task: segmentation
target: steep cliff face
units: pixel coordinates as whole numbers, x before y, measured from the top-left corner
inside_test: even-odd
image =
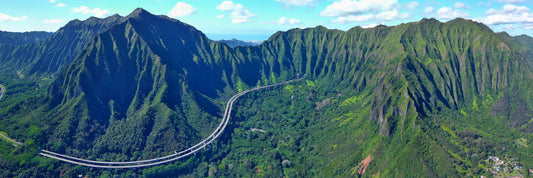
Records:
[[[184,148],[204,135],[215,125],[220,113],[219,106],[212,103],[206,94],[217,95],[216,89],[224,88],[225,83],[218,81],[209,81],[211,72],[206,64],[214,61],[209,59],[199,60],[198,55],[203,55],[205,49],[209,49],[208,39],[201,33],[192,27],[172,19],[153,15],[139,8],[124,19],[123,22],[98,35],[88,45],[78,56],[58,77],[49,90],[50,106],[58,111],[59,115],[53,115],[59,125],[54,132],[52,139],[81,150],[93,148],[93,152],[86,155],[97,154],[132,153],[136,151],[145,151],[143,155],[149,157]],[[63,113],[73,113],[64,117]],[[203,90],[202,86],[210,86]],[[73,106],[66,109],[65,105]]]
[[[372,90],[369,119],[378,122],[380,135],[390,136],[396,132],[408,118],[423,118],[444,109],[459,110],[478,98],[502,95],[511,96],[508,90],[531,80],[531,69],[521,53],[484,25],[462,19],[442,23],[432,19],[392,27],[380,26],[371,29],[353,28],[348,31],[330,30],[320,26],[315,28],[299,29],[276,33],[261,45],[231,48],[221,43],[209,41],[204,34],[190,26],[163,16],[155,16],[139,8],[105,33],[97,35],[50,87],[49,94],[51,105],[59,113],[72,113],[69,118],[61,114],[54,116],[60,126],[54,132],[54,140],[62,140],[67,145],[74,145],[78,149],[92,148],[80,145],[93,145],[101,150],[113,150],[117,153],[123,152],[127,145],[135,145],[136,150],[154,150],[148,146],[167,131],[185,136],[173,139],[161,149],[169,150],[185,147],[185,138],[199,138],[210,131],[202,125],[214,125],[221,115],[222,106],[216,101],[231,91],[237,92],[250,87],[287,80],[299,74],[304,74],[321,82],[350,87],[357,91]],[[77,135],[81,135],[83,141],[70,140]],[[177,127],[161,123],[179,122]],[[529,91],[517,89],[515,93],[525,94]],[[510,119],[517,110],[507,111]],[[203,113],[201,118],[194,118],[198,112]],[[516,121],[521,125],[525,118]],[[122,145],[111,140],[121,140]],[[504,101],[510,97],[498,97]],[[97,132],[86,133],[96,128]]]
[[[107,30],[111,27],[119,23],[123,20],[123,16],[115,15],[102,19],[92,17],[84,21],[75,20],[70,22],[51,36],[48,40],[43,42],[38,48],[43,52],[36,57],[32,62],[31,66],[26,69],[29,75],[40,74],[54,74],[60,71],[68,65],[76,56],[81,50],[85,48],[90,40],[97,35]]]
[[[516,45],[519,44],[523,45],[522,49],[523,47],[522,53],[523,53],[527,54],[527,58],[532,66],[533,66],[533,38],[529,36],[525,35],[520,35],[518,36],[513,37],[513,39],[517,41],[515,41],[511,42]]]
[[[526,63],[528,57],[482,24],[462,19],[457,19],[443,24],[433,19],[424,19],[419,22],[399,25],[394,27],[379,26],[372,29],[353,28],[346,32],[326,29],[322,27],[276,33],[260,47],[264,59],[275,64],[271,71],[293,71],[307,74],[316,78],[341,83],[350,83],[357,91],[369,87],[374,89],[370,119],[377,119],[383,126],[382,133],[388,135],[390,126],[384,126],[390,121],[386,118],[405,117],[409,107],[416,107],[416,112],[423,116],[443,108],[458,109],[466,103],[471,103],[473,98],[501,93],[511,86],[518,86],[521,81],[531,79],[531,67]]]
[[[299,123],[315,130],[301,128],[297,131],[286,130],[295,134],[308,134],[310,138],[299,143],[302,149],[292,151],[302,153],[301,162],[319,160],[312,168],[338,170],[338,174],[315,174],[321,176],[348,175],[355,162],[371,153],[373,162],[366,171],[370,174],[396,175],[409,177],[409,171],[416,171],[418,176],[456,176],[464,169],[471,172],[476,168],[468,159],[475,160],[470,153],[484,149],[486,139],[499,140],[471,125],[475,123],[497,122],[517,134],[530,134],[533,130],[533,125],[529,122],[533,113],[533,69],[529,64],[531,53],[526,38],[497,34],[484,25],[468,20],[458,19],[443,23],[431,18],[392,27],[383,26],[367,29],[355,27],[347,31],[331,30],[321,26],[276,33],[259,46],[230,47],[223,43],[211,41],[201,32],[191,26],[165,16],[157,16],[139,8],[126,17],[115,16],[104,19],[89,19],[83,22],[73,21],[42,44],[55,44],[45,48],[52,52],[34,54],[67,54],[53,60],[36,60],[32,73],[56,71],[64,68],[49,88],[42,110],[45,119],[39,121],[45,133],[40,142],[46,149],[84,158],[128,161],[164,155],[190,146],[210,133],[220,121],[226,100],[233,94],[257,86],[281,82],[305,73],[307,85],[290,88],[291,98],[305,95],[305,103],[311,104],[315,93],[330,97],[317,102],[323,105],[309,110],[312,120],[301,117]],[[469,144],[463,144],[459,137],[469,138],[476,131],[475,142],[481,142],[474,148]],[[53,39],[73,38],[66,49]],[[478,130],[456,132],[445,125]],[[256,106],[242,111],[260,115]],[[333,151],[325,145],[316,146],[319,141],[333,145]],[[346,163],[335,167],[325,160]],[[230,142],[219,146],[229,149],[235,146]],[[276,148],[276,152],[289,146],[292,141]],[[66,31],[75,31],[86,35],[81,37]],[[75,29],[98,29],[89,33]],[[273,100],[286,101],[279,96],[272,96]],[[30,50],[34,48],[29,45],[18,50]],[[273,134],[270,144],[276,145]],[[226,159],[222,154],[214,159]],[[292,92],[298,89],[306,93]],[[345,119],[340,125],[336,122]]]
[[[16,72],[16,71],[27,76],[39,76],[49,74],[56,74],[70,63],[82,49],[84,49],[89,41],[98,34],[103,32],[122,21],[123,17],[118,15],[114,15],[103,19],[92,17],[84,21],[76,20],[70,22],[53,34],[48,34],[47,38],[37,43],[25,44],[20,44],[0,45],[0,56],[3,56],[0,60],[0,66],[5,69],[3,72]]]

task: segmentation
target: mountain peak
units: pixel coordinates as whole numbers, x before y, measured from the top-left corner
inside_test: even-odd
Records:
[[[144,21],[153,23],[154,20],[158,21],[163,19],[168,20],[174,22],[180,22],[176,19],[175,19],[162,15],[155,15],[146,10],[142,8],[138,8],[133,11],[127,16],[124,18],[129,19],[134,19],[140,21]]]
[[[150,13],[148,11],[142,8],[139,7],[137,8],[133,11],[132,12],[131,14],[148,13]]]
[[[491,32],[493,32],[493,30],[486,25],[484,24],[471,19],[457,18],[454,19],[447,22],[445,23],[447,24],[451,24],[456,25],[460,24],[465,25],[467,24],[479,26],[480,27]]]
[[[156,16],[152,14],[146,10],[142,8],[138,8],[136,9],[127,16],[127,18],[140,18],[148,16]]]
[[[450,21],[455,22],[475,22],[472,20],[459,17],[456,18]]]
[[[521,34],[523,35],[514,36],[517,37],[529,38],[533,38],[532,37],[525,34]]]
[[[438,19],[432,18],[427,19],[429,18],[424,18],[419,22],[424,23],[440,23],[440,21],[436,20]]]
[[[315,29],[320,30],[328,30],[328,28],[322,25],[319,25],[315,27]]]

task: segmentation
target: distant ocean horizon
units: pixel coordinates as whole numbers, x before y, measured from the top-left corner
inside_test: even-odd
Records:
[[[243,41],[252,42],[258,42],[267,40],[272,34],[206,34],[208,38],[215,41],[222,40],[228,40],[235,39]]]

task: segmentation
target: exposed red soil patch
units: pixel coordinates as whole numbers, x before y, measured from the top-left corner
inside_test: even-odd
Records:
[[[371,160],[371,155],[369,155],[363,160],[362,160],[360,164],[362,164],[362,166],[358,169],[357,173],[360,175],[363,175],[369,165],[369,164]]]

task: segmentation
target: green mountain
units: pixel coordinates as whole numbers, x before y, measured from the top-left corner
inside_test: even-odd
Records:
[[[514,39],[519,42],[517,43],[516,41],[515,44],[520,44],[525,45],[522,47],[525,52],[522,53],[526,53],[528,55],[527,57],[529,60],[531,65],[533,65],[533,50],[530,49],[533,49],[533,38],[529,36],[525,35],[518,35],[520,36],[515,36]]]
[[[0,127],[13,138],[27,144],[20,148],[12,148],[5,142],[0,143],[0,161],[6,177],[37,175],[20,169],[39,172],[43,175],[78,175],[103,176],[107,175],[169,177],[175,176],[278,177],[347,177],[351,176],[418,177],[451,177],[489,175],[494,165],[488,156],[496,156],[505,161],[509,168],[518,167],[514,174],[528,175],[527,170],[533,167],[529,140],[533,139],[531,119],[533,112],[533,69],[529,62],[531,48],[517,43],[515,38],[495,33],[483,24],[463,19],[457,19],[444,23],[431,19],[389,27],[383,25],[367,29],[355,27],[347,31],[333,30],[321,26],[275,33],[259,46],[230,47],[220,42],[213,42],[194,27],[164,16],[155,16],[142,9],[137,9],[118,23],[92,38],[50,86],[46,94],[15,102],[0,110]],[[36,156],[37,147],[82,158],[111,161],[131,161],[168,155],[193,145],[210,134],[221,120],[225,104],[233,94],[253,87],[276,83],[294,78],[304,73],[306,81],[246,94],[235,103],[230,125],[208,150],[170,164],[135,170],[105,170],[85,168]]]
[[[525,35],[521,35],[513,37],[520,42],[522,44],[529,47],[533,47],[533,38],[529,36]]]
[[[92,17],[83,21],[76,20],[72,21],[44,40],[37,43],[28,43],[24,45],[14,45],[10,44],[0,45],[0,67],[4,68],[1,73],[14,75],[19,72],[19,76],[39,76],[47,74],[54,74],[60,71],[70,63],[82,49],[84,49],[89,41],[98,34],[105,31],[112,26],[120,22],[123,18],[118,15],[114,15],[103,19]]]
[[[72,148],[80,150],[93,149],[88,155],[96,155],[116,153],[121,154],[126,152],[142,151],[146,157],[161,155],[190,146],[215,127],[221,116],[220,104],[212,103],[208,95],[217,95],[217,90],[223,90],[225,83],[213,77],[222,70],[209,65],[217,63],[213,57],[199,57],[207,54],[206,49],[210,48],[209,40],[197,30],[190,26],[169,18],[153,16],[140,8],[125,18],[123,22],[98,35],[58,77],[49,90],[50,107],[55,108],[57,114],[49,117],[60,119],[54,122],[59,124],[50,140],[61,140],[61,147]],[[94,128],[97,132],[85,133]]]
[[[23,44],[27,44],[36,43],[44,40],[48,38],[48,37],[53,34],[49,32],[11,32],[1,31],[0,29],[0,44],[14,44],[18,45]]]

